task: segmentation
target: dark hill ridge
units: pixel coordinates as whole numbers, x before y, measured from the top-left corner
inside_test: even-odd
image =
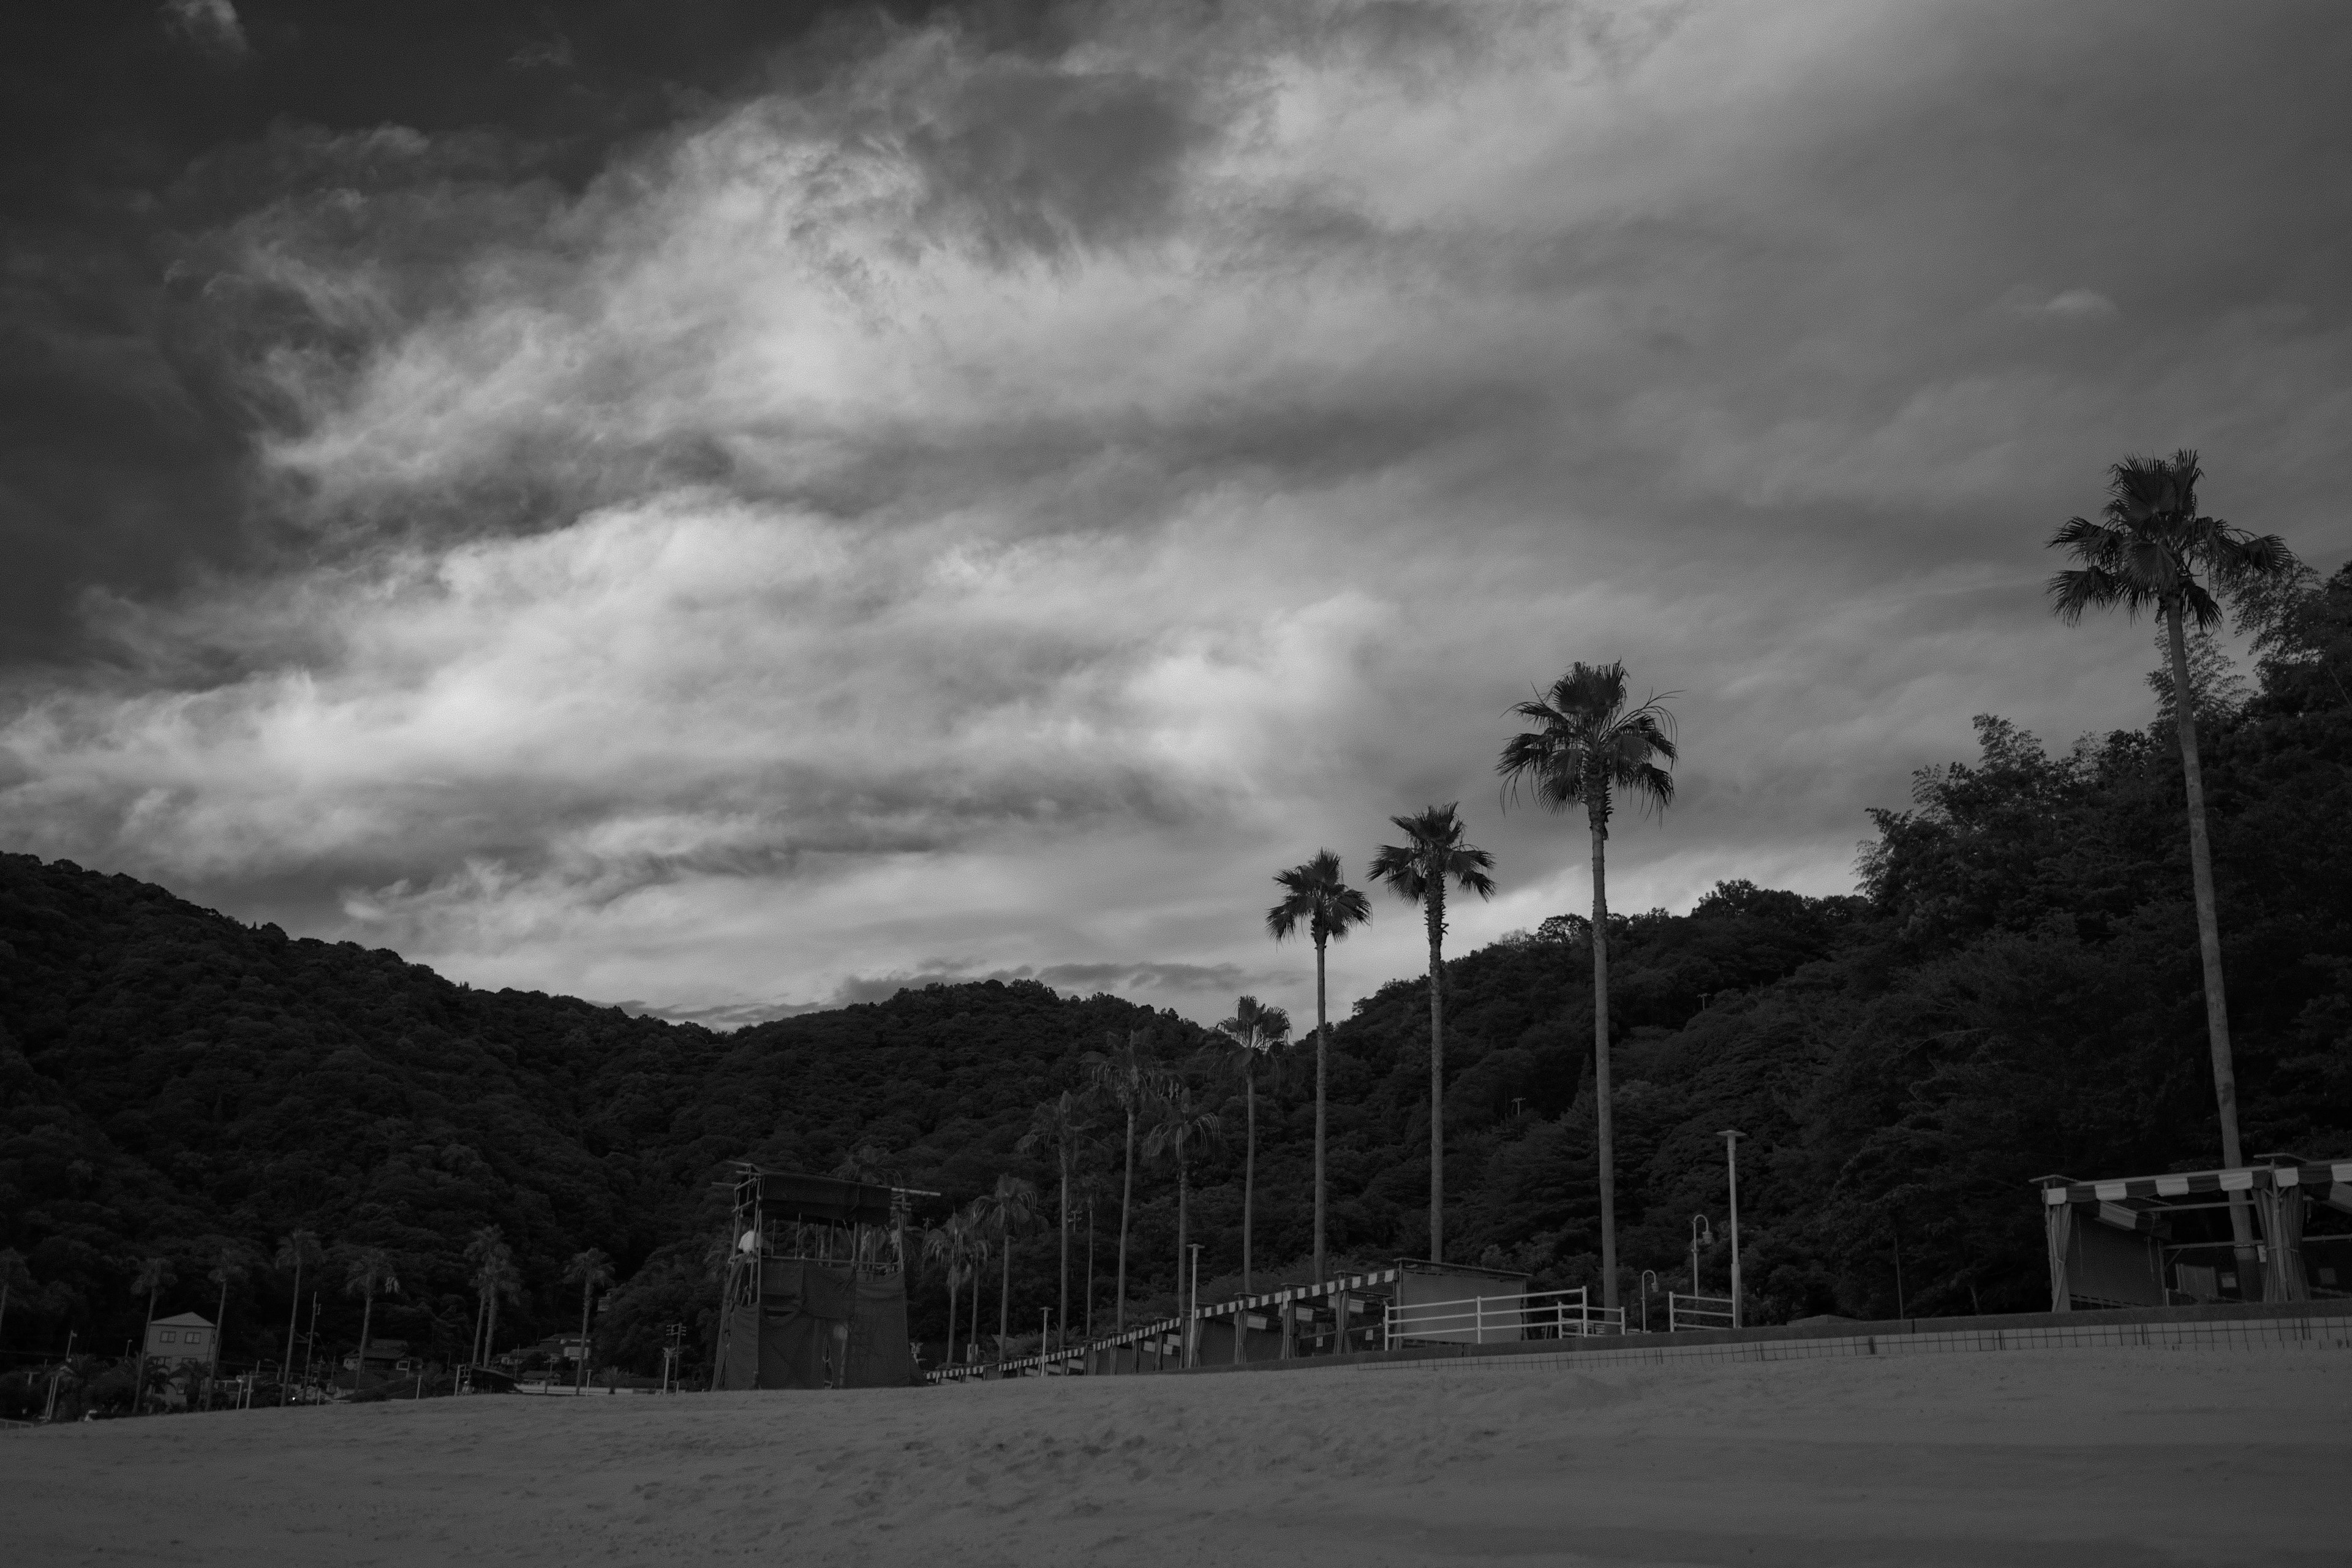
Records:
[[[128,1285],[139,1257],[165,1254],[180,1274],[167,1308],[211,1307],[205,1275],[225,1239],[263,1247],[294,1226],[394,1249],[407,1290],[380,1316],[384,1331],[447,1350],[467,1343],[471,1304],[457,1254],[474,1226],[499,1224],[516,1245],[530,1294],[508,1322],[531,1336],[573,1319],[562,1260],[589,1245],[615,1255],[624,1279],[599,1337],[628,1360],[649,1361],[661,1324],[707,1309],[715,1178],[733,1157],[824,1171],[857,1158],[961,1204],[1009,1170],[1047,1184],[1046,1163],[1014,1149],[1036,1103],[1082,1082],[1081,1057],[1114,1030],[1149,1029],[1172,1058],[1202,1043],[1198,1027],[1110,996],[1067,999],[1037,984],[942,985],[721,1035],[558,996],[468,990],[390,954],[250,929],[129,879],[0,855],[0,1246],[26,1252],[39,1289],[7,1311],[6,1349],[120,1342],[140,1321]],[[1978,761],[1920,773],[1911,810],[1877,812],[1859,897],[1816,899],[1726,882],[1687,914],[1612,919],[1612,1032],[1618,1065],[1622,1255],[1628,1269],[1685,1280],[1689,1216],[1724,1217],[1719,1128],[1741,1127],[1744,1260],[1758,1318],[1892,1312],[1897,1234],[1912,1313],[2035,1307],[2044,1289],[2032,1177],[2190,1169],[2218,1158],[2176,757],[2163,735],[2123,731],[2056,758],[2009,724],[1983,719]],[[2352,570],[2309,597],[2305,641],[2264,661],[2258,695],[2210,726],[2206,763],[2246,1147],[2352,1155]],[[1448,1226],[1458,1254],[1577,1283],[1596,1272],[1587,929],[1566,916],[1448,963]],[[1426,1010],[1421,978],[1384,985],[1334,1029],[1330,1156],[1334,1249],[1366,1258],[1418,1251],[1426,1234]],[[1308,1247],[1312,1076],[1290,1070],[1261,1096],[1256,1255],[1262,1270]],[[1204,1279],[1239,1267],[1240,1099],[1194,1069],[1237,1135],[1195,1170]],[[1176,1278],[1171,1173],[1141,1174],[1131,1263],[1139,1297],[1169,1297]],[[288,1282],[263,1269],[231,1294],[230,1353],[257,1353],[285,1322]],[[1029,1325],[1055,1293],[1049,1234],[1015,1249],[1013,1322]],[[945,1305],[931,1280],[918,1289],[916,1331],[938,1338]],[[359,1307],[330,1294],[322,1325],[349,1343]],[[1097,1237],[1106,1279],[1117,1225],[1115,1187]],[[1700,1261],[1709,1289],[1725,1283],[1722,1247]]]

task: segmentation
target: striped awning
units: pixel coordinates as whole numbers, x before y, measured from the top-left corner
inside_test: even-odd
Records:
[[[2352,1206],[2352,1161],[2332,1163],[2234,1168],[2082,1183],[2058,1174],[2041,1178],[2045,1205],[2074,1203],[2111,1205],[2268,1189],[2305,1189],[2318,1201],[2340,1206]]]
[[[1320,1300],[1346,1292],[1357,1292],[1397,1282],[1399,1269],[1392,1268],[1338,1278],[1315,1285],[1304,1285],[1200,1307],[1191,1314],[1201,1318],[1220,1317],[1303,1300]]]

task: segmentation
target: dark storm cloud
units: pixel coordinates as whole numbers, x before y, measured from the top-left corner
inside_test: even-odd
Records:
[[[250,373],[271,352],[332,353],[348,324],[317,320],[300,299],[215,271],[216,234],[278,201],[320,205],[404,185],[455,196],[439,216],[404,202],[389,225],[352,225],[355,247],[399,227],[389,249],[475,221],[498,225],[519,187],[577,188],[621,146],[777,72],[821,70],[893,10],[911,20],[948,6],[691,0],[569,5],[557,11],[522,0],[417,7],[215,0],[102,0],[52,7],[11,31],[0,80],[0,659],[65,659],[88,647],[79,611],[89,590],[151,597],[187,584],[192,574],[282,563],[289,499],[256,474],[255,443],[289,416]],[[543,518],[545,498],[507,497],[515,519]],[[997,30],[1016,37],[1028,25],[1008,10]]]

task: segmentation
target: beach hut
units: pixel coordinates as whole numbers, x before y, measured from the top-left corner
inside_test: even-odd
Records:
[[[2095,1308],[2196,1304],[2200,1301],[2294,1301],[2350,1293],[2337,1272],[2352,1257],[2306,1260],[2311,1245],[2352,1244],[2352,1232],[2338,1219],[2321,1236],[2307,1233],[2319,1210],[2352,1215],[2352,1162],[2311,1163],[2289,1154],[2272,1154],[2252,1166],[2090,1181],[2055,1174],[2040,1178],[2053,1312]],[[2259,1235],[2252,1268],[2241,1269],[2229,1212],[2235,1204],[2251,1209]]]

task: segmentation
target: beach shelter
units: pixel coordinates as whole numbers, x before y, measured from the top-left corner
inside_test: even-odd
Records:
[[[904,1234],[911,1201],[914,1191],[743,1164],[734,1183],[733,1245],[722,1293],[712,1384],[718,1390],[839,1388],[911,1385],[919,1381],[908,1340]]]
[[[2313,1266],[2305,1258],[2307,1223],[2319,1208],[2352,1215],[2352,1162],[2308,1163],[2289,1155],[2270,1155],[2253,1166],[2084,1182],[2056,1174],[2041,1178],[2052,1310],[2179,1304],[2228,1299],[2287,1302],[2341,1293],[2335,1266]],[[2258,1274],[2239,1279],[2228,1212],[2234,1202],[2251,1207],[2259,1229]],[[2352,1239],[2338,1228],[2327,1240]]]

